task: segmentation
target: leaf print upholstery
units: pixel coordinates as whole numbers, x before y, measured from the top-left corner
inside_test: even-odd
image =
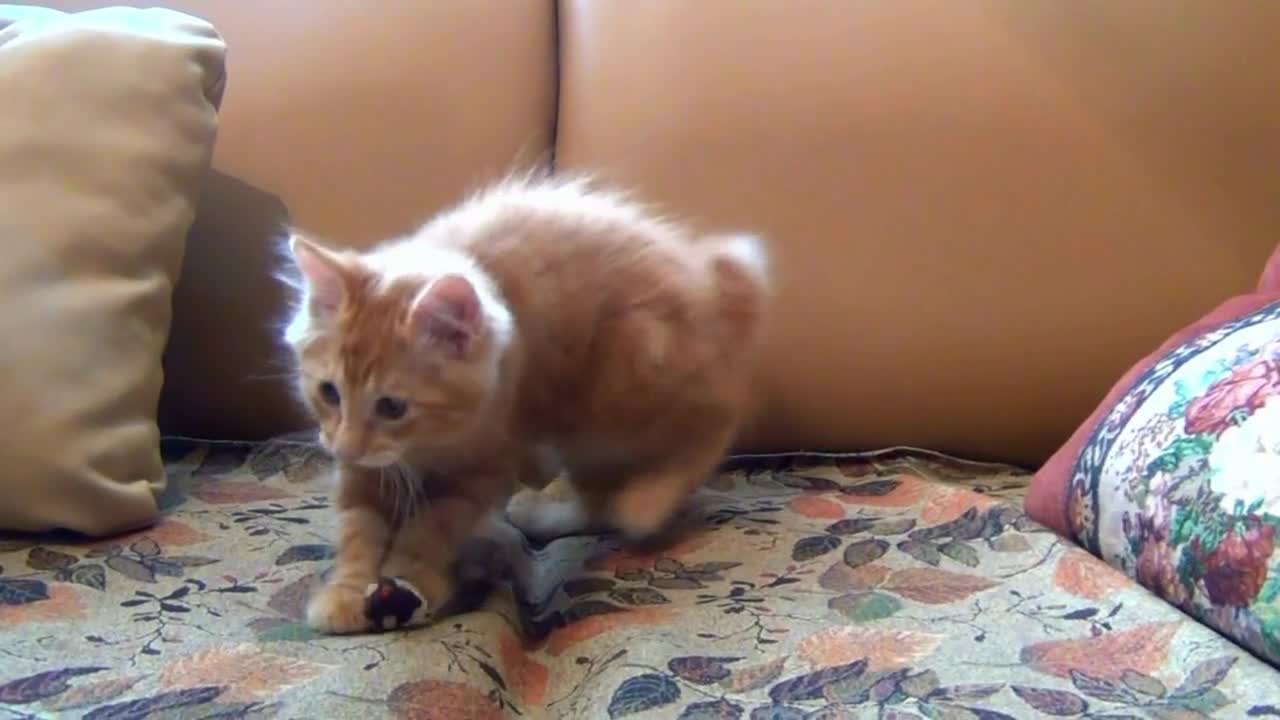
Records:
[[[250,720],[335,717],[406,720],[526,718],[715,720],[876,718],[1173,717],[1265,717],[1274,707],[1275,670],[1151,594],[1117,570],[1026,519],[1019,506],[1028,475],[1016,469],[904,452],[835,457],[787,456],[730,463],[698,502],[688,531],[662,545],[627,549],[610,537],[570,537],[520,549],[534,568],[526,587],[500,588],[473,610],[419,630],[348,637],[319,636],[304,623],[307,598],[331,569],[333,520],[322,457],[307,445],[212,446],[168,442],[173,503],[161,524],[125,536],[86,544],[55,538],[0,538],[0,715],[47,718],[194,718]],[[1201,539],[1206,574],[1261,597],[1279,591],[1272,573],[1228,577],[1224,568],[1245,567],[1267,538],[1248,519],[1214,528],[1173,511],[1163,523],[1165,544]]]

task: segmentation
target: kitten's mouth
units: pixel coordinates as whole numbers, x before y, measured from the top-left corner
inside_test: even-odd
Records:
[[[389,453],[380,453],[367,456],[357,459],[354,464],[365,469],[376,470],[384,469],[395,465],[397,461],[396,455]]]
[[[395,453],[385,452],[370,454],[358,457],[354,457],[330,450],[330,454],[337,460],[349,465],[369,470],[381,470],[397,465],[398,457]]]

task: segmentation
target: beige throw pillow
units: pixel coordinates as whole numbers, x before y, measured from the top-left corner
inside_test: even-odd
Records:
[[[0,529],[34,531],[62,528],[99,536],[144,526],[158,518],[156,498],[165,485],[155,413],[162,382],[161,357],[169,330],[172,294],[201,182],[209,166],[224,75],[224,43],[209,23],[171,11],[116,8],[73,14],[32,7],[0,5]]]

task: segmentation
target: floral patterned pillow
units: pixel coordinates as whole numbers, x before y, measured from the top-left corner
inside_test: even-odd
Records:
[[[1182,331],[1132,369],[1071,440],[1037,474],[1027,499],[1027,513],[1130,575],[1156,594],[1280,668],[1280,554],[1275,553],[1280,522],[1280,289],[1268,280],[1279,263],[1276,252],[1257,292],[1229,300],[1204,319]]]

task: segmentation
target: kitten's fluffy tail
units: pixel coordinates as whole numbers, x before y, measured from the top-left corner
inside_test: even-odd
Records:
[[[717,303],[720,315],[736,336],[746,343],[753,343],[761,333],[770,289],[770,265],[767,247],[762,238],[748,233],[708,237],[700,246],[705,253],[717,289]]]

